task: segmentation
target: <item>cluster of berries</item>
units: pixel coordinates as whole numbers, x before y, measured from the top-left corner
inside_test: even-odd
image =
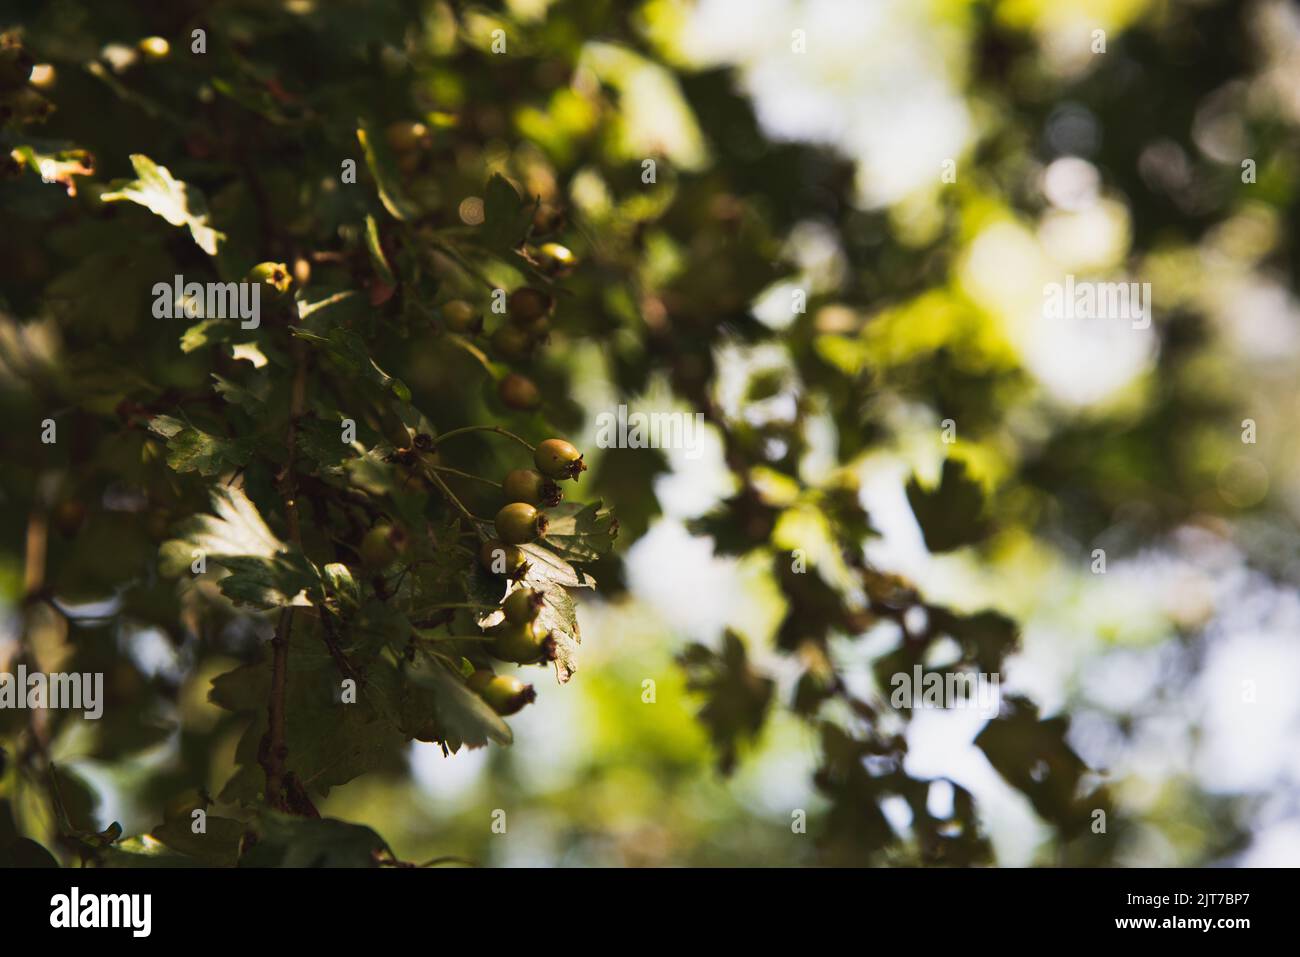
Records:
[[[586,466],[579,451],[570,442],[549,438],[535,449],[535,470],[514,469],[506,475],[502,486],[509,501],[495,517],[496,538],[483,543],[479,558],[487,570],[516,580],[522,577],[528,565],[522,546],[545,534],[547,519],[537,506],[556,506],[563,495],[556,482],[568,479],[576,480]],[[539,616],[546,599],[542,592],[520,583],[511,590],[502,603],[503,621],[491,629],[490,653],[499,660],[521,664],[537,664],[556,659],[557,642]],[[534,688],[511,676],[499,676],[486,669],[474,672],[468,683],[502,716],[515,713],[535,698]]]

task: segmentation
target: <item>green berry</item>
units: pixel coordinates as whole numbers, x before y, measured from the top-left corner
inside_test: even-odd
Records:
[[[557,243],[545,243],[537,249],[534,257],[537,261],[541,270],[551,276],[562,277],[570,273],[575,266],[577,261],[573,253],[566,247]]]
[[[369,530],[362,540],[359,551],[363,566],[373,570],[379,570],[393,563],[406,548],[406,537],[403,531],[386,523],[380,523]]]
[[[399,121],[391,124],[385,129],[385,136],[389,146],[396,153],[407,153],[427,148],[431,142],[428,127],[422,123],[410,121]]]
[[[454,332],[461,333],[475,332],[481,325],[481,319],[479,313],[468,301],[458,299],[449,301],[442,306],[442,317],[448,329]]]
[[[490,649],[493,656],[501,660],[521,664],[535,664],[556,659],[557,644],[550,631],[535,619],[522,622],[503,622],[492,629],[493,640]]]
[[[268,294],[273,298],[277,298],[287,293],[290,288],[292,281],[288,268],[284,263],[268,262],[257,263],[247,274],[245,281],[261,283],[263,287],[263,292]]]
[[[506,361],[520,361],[529,357],[533,349],[533,341],[526,331],[510,325],[504,325],[497,329],[491,336],[491,345],[496,354]]]
[[[505,495],[511,501],[523,502],[534,506],[543,505],[547,507],[555,507],[561,501],[563,494],[556,483],[533,470],[515,469],[506,474],[502,484]]]
[[[565,213],[557,207],[549,204],[540,204],[535,211],[532,224],[534,233],[539,236],[549,235],[559,231],[565,224]]]
[[[481,670],[473,673],[467,681],[468,686],[479,694],[488,705],[499,715],[506,716],[516,713],[536,698],[536,693],[532,685],[528,685],[513,676],[498,676],[487,670]]]
[[[513,624],[522,624],[535,620],[544,602],[544,596],[542,592],[527,586],[520,586],[511,591],[501,605],[507,621]]]
[[[504,404],[509,408],[520,411],[530,410],[536,407],[540,401],[540,392],[531,379],[515,373],[511,373],[504,377],[498,385],[498,394]]]
[[[535,320],[526,327],[526,331],[535,344],[548,342],[551,325],[550,320],[544,316]]]
[[[572,444],[564,440],[554,438],[543,441],[536,449],[534,457],[537,468],[543,475],[556,480],[570,478],[576,480],[582,471],[587,468],[582,455]]]
[[[511,321],[522,327],[528,327],[537,320],[546,316],[552,310],[553,298],[545,291],[530,287],[521,287],[510,295],[507,305]]]
[[[159,60],[166,58],[170,52],[170,44],[166,39],[158,36],[150,36],[142,39],[138,42],[137,47],[141,54],[150,59]]]
[[[497,534],[501,541],[509,545],[519,545],[532,541],[545,531],[547,523],[545,516],[532,506],[523,502],[514,502],[503,507],[495,516],[495,526]]]
[[[479,558],[481,565],[491,574],[506,575],[513,578],[527,566],[526,554],[517,546],[505,544],[497,538],[486,542],[480,547]]]

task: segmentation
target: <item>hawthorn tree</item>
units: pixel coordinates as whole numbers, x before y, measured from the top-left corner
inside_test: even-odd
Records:
[[[2,587],[21,617],[15,662],[46,672],[103,673],[106,707],[87,744],[76,712],[0,710],[0,851],[12,862],[164,863],[401,865],[379,833],[316,815],[323,795],[365,774],[403,771],[408,741],[438,742],[445,751],[510,744],[506,714],[565,688],[492,673],[500,661],[549,664],[561,685],[581,672],[576,603],[625,590],[620,546],[645,534],[661,512],[654,485],[668,463],[655,449],[617,450],[584,471],[581,345],[595,343],[618,396],[637,396],[661,380],[718,435],[736,491],[690,526],[720,554],[758,561],[783,602],[773,644],[801,675],[786,701],[739,628],[679,654],[723,773],[732,770],[778,706],[808,722],[820,745],[814,783],[829,808],[814,823],[817,862],[979,864],[993,860],[972,795],[957,786],[949,815],[931,812],[928,781],[907,773],[906,710],[852,691],[833,645],[888,626],[899,640],[870,664],[879,688],[957,648],[945,670],[997,674],[1017,644],[1017,624],[996,610],[960,611],[927,599],[925,586],[867,562],[863,546],[875,533],[858,487],[857,466],[893,430],[890,407],[921,403],[961,433],[935,484],[912,478],[905,494],[932,554],[983,549],[1011,527],[1087,543],[1123,507],[1142,507],[1147,537],[1175,527],[1204,502],[1205,477],[1173,453],[1170,423],[1209,428],[1234,412],[1187,377],[1199,355],[1195,316],[1170,324],[1159,370],[1171,385],[1118,433],[1073,421],[1023,450],[1000,482],[979,473],[974,450],[1010,446],[1010,409],[1032,392],[1027,373],[979,332],[982,313],[951,281],[963,231],[997,202],[1028,215],[1038,156],[1030,139],[1050,108],[1045,84],[1023,83],[1024,37],[972,6],[973,89],[999,107],[968,174],[943,198],[938,226],[921,239],[903,234],[887,211],[857,208],[851,163],[827,147],[769,140],[729,71],[684,69],[656,41],[645,5],[559,0],[537,19],[493,8],[416,0],[318,4],[25,0],[0,45],[1,187],[0,406]],[[1196,174],[1223,187],[1196,209],[1147,192],[1132,178],[1147,127],[1179,137],[1196,102],[1245,69],[1237,20],[1210,8],[1136,30],[1092,76],[1049,93],[1084,101],[1111,131],[1096,161],[1136,199],[1141,244],[1172,236],[1191,244],[1236,202],[1230,176],[1207,160]],[[1062,861],[1111,861],[1114,842],[1083,840],[1112,801],[1067,740],[1068,718],[1010,696],[974,743],[1052,829]],[[826,224],[842,247],[846,278],[809,294],[782,325],[759,321],[752,305],[775,284],[797,275],[790,239],[809,220]],[[128,787],[159,823],[143,837],[96,817],[93,787],[58,760],[69,751],[118,767],[169,739],[176,760],[135,771]],[[1132,122],[1133,57],[1156,66],[1180,105]],[[749,417],[723,400],[718,384],[737,351],[748,357],[741,404],[789,399],[775,413]],[[1210,68],[1186,75],[1184,18],[1227,40]],[[149,668],[129,639],[153,630],[166,637],[181,672]],[[237,771],[213,794],[205,785],[215,749],[238,728]],[[636,127],[630,106],[650,89],[680,130]],[[199,720],[185,692],[196,675],[224,717]],[[901,840],[881,806],[900,796],[912,812],[912,840]],[[830,465],[802,467],[829,431]]]
[[[218,794],[180,789],[149,844],[89,824],[89,788],[55,761],[52,747],[70,719],[62,712],[6,711],[7,845],[23,834],[107,865],[179,855],[207,863],[294,860],[319,844],[327,860],[396,863],[380,838],[362,827],[320,825],[313,797],[370,770],[394,765],[408,740],[437,742],[445,752],[512,742],[505,720],[538,693],[514,676],[492,674],[494,661],[551,666],[562,685],[577,669],[576,595],[597,585],[583,566],[610,553],[618,526],[599,500],[562,500],[586,467],[577,448],[551,435],[541,389],[531,376],[573,261],[557,210],[475,157],[450,178],[430,175],[482,136],[414,95],[421,62],[381,42],[401,35],[409,5],[394,5],[357,37],[360,10],[320,32],[291,18],[254,22],[247,11],[156,10],[135,25],[136,6],[85,8],[86,21],[4,34],[11,199],[68,258],[47,284],[34,262],[8,305],[37,313],[38,321],[8,327],[34,431],[5,450],[16,464],[5,517],[25,511],[22,662],[39,671],[105,672],[109,679],[97,755],[130,754],[169,733],[151,712],[177,689],[148,681],[102,637],[106,621],[159,628],[198,665],[208,645],[243,648],[250,663],[213,679],[210,700],[247,720],[235,774]],[[118,153],[120,127],[94,118],[126,107],[139,149]],[[81,53],[137,25],[146,38],[80,63]],[[387,370],[420,351],[422,396]],[[261,61],[292,49],[297,76],[262,74]],[[14,854],[42,857],[37,843],[18,843]],[[211,807],[263,812],[236,820]],[[195,782],[192,767],[163,787]],[[204,746],[181,729],[183,751]]]

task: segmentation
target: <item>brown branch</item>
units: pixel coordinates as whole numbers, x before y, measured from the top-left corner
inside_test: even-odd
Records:
[[[285,502],[287,522],[291,540],[301,547],[301,538],[296,498],[296,479],[294,472],[296,453],[296,439],[297,427],[305,408],[306,384],[306,358],[302,341],[294,337],[290,344],[290,349],[294,362],[294,376],[291,388],[291,396],[287,438],[287,458],[280,475],[280,490]]]
[[[333,620],[328,609],[320,608],[320,618],[322,629],[321,637],[328,651],[336,666],[345,678],[353,679],[360,686],[365,685],[365,677],[357,671],[344,654],[339,646]]]
[[[283,609],[272,643],[273,654],[271,694],[268,709],[268,730],[259,749],[259,761],[266,772],[266,800],[275,810],[289,810],[285,792],[285,765],[288,753],[286,738],[286,720],[285,713],[289,646],[294,611],[291,607]]]
[[[292,800],[286,789],[286,764],[288,753],[285,716],[291,630],[293,621],[293,607],[287,607],[282,612],[272,643],[273,655],[270,700],[268,706],[268,730],[259,750],[259,760],[266,772],[266,801],[276,810],[303,813],[301,802]],[[294,474],[297,424],[305,408],[306,361],[302,343],[295,339],[289,344],[295,367],[287,433],[287,459],[280,476],[280,490],[286,507],[286,520],[292,541],[301,549],[301,536],[296,499],[296,482]]]

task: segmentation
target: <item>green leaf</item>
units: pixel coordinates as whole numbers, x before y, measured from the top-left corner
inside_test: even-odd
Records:
[[[180,341],[182,352],[190,353],[209,345],[231,342],[239,330],[238,324],[230,320],[218,319],[203,319],[185,330]]]
[[[1007,782],[1026,796],[1038,814],[1070,835],[1081,833],[1089,826],[1094,809],[1109,802],[1104,789],[1085,794],[1081,784],[1089,768],[1068,743],[1069,719],[1064,714],[1041,720],[1036,706],[1022,696],[1003,698],[1001,714],[987,723],[974,742],[985,754],[992,765]]]
[[[173,850],[207,866],[233,866],[238,862],[240,845],[245,829],[244,824],[238,820],[211,815],[206,816],[204,833],[194,833],[193,826],[192,809],[185,809],[183,813],[168,815],[163,824],[151,831],[151,837]]]
[[[554,663],[558,683],[563,684],[570,680],[577,669],[576,657],[581,636],[576,614],[576,604],[565,587],[546,575],[550,567],[532,564],[518,585],[526,585],[542,593],[544,600],[538,616],[541,623],[557,641],[557,656]],[[477,568],[466,577],[466,593],[468,600],[474,603],[491,606],[499,605],[504,597],[499,579]],[[476,618],[476,623],[480,628],[489,629],[504,620],[504,615],[499,607]],[[594,580],[586,579],[593,588]]]
[[[611,511],[601,508],[600,501],[586,505],[565,502],[554,508],[544,509],[548,524],[542,541],[562,559],[580,562],[596,560],[611,552],[617,532],[617,524]]]
[[[338,598],[340,602],[353,606],[359,606],[361,598],[361,589],[348,566],[341,563],[329,563],[324,566],[323,573],[325,582],[330,593]]]
[[[24,144],[14,149],[11,154],[14,159],[24,164],[46,183],[57,183],[64,186],[69,196],[76,196],[76,184],[73,176],[87,176],[94,173],[94,161],[88,151],[80,149],[56,150],[39,149],[32,144]]]
[[[1014,650],[1018,637],[1018,630],[1014,621],[998,613],[988,610],[968,615],[959,615],[942,608],[926,606],[930,627],[936,633],[948,635],[961,646],[964,659],[980,664],[985,670],[992,672],[998,668],[1008,653]]]
[[[56,858],[40,844],[27,838],[19,838],[7,847],[0,850],[0,869],[9,868],[58,868],[59,864]]]
[[[509,726],[476,694],[466,686],[463,679],[438,662],[423,656],[403,667],[401,674],[405,681],[416,688],[428,691],[428,696],[417,695],[414,700],[430,706],[437,731],[436,737],[417,736],[424,740],[442,739],[453,752],[462,744],[472,748],[485,746],[491,741],[507,746],[514,740]]]
[[[257,840],[239,862],[240,867],[378,867],[382,857],[391,857],[392,853],[385,841],[370,828],[334,819],[299,817],[265,810],[253,825]]]
[[[265,609],[281,606],[311,604],[306,592],[320,588],[320,578],[314,567],[296,547],[282,542],[271,533],[242,489],[219,485],[212,490],[212,506],[216,515],[198,515],[183,527],[179,538],[164,543],[161,552],[163,574],[177,575],[188,569],[195,549],[230,572],[220,583],[222,591],[234,601]]]
[[[292,330],[294,335],[322,348],[349,374],[372,383],[385,393],[393,395],[403,402],[409,402],[411,398],[410,390],[404,383],[386,373],[372,358],[364,340],[357,334],[348,329],[333,328],[324,336],[294,326]]]
[[[367,249],[376,271],[382,281],[390,286],[395,286],[397,282],[392,269],[384,253],[376,221],[373,215],[367,215],[365,235]]]
[[[557,641],[557,654],[554,665],[558,682],[562,684],[570,680],[577,669],[577,650],[582,638],[576,616],[576,604],[566,589],[553,583],[548,583],[541,588],[545,600],[539,612],[539,619]]]
[[[951,458],[944,461],[940,485],[932,490],[924,490],[914,477],[909,480],[906,490],[908,500],[922,531],[927,548],[934,553],[946,552],[982,541],[989,533],[991,527],[984,514],[984,496],[979,482],[968,476],[964,462]]]
[[[206,200],[198,189],[174,178],[166,167],[159,166],[144,154],[132,154],[130,158],[137,176],[136,180],[119,184],[117,189],[101,194],[103,202],[128,201],[144,206],[174,226],[187,226],[196,244],[209,255],[216,255],[220,243],[226,236],[209,226]]]
[[[99,867],[111,868],[139,868],[192,867],[201,863],[193,858],[177,853],[159,842],[147,841],[140,837],[132,837],[124,839],[104,848],[93,855]]]
[[[722,653],[718,653],[701,644],[691,644],[679,658],[679,663],[687,670],[687,689],[704,693],[707,699],[699,714],[700,721],[709,729],[718,753],[719,768],[727,774],[735,767],[740,742],[754,739],[763,725],[776,686],[773,680],[760,674],[749,664],[744,644],[735,632],[728,630],[724,635]]]
[[[264,378],[258,378],[251,387],[234,381],[217,373],[213,373],[214,387],[227,403],[236,406],[253,415],[262,414],[265,410],[267,398],[270,392],[270,382]]]
[[[384,207],[395,218],[403,222],[418,217],[420,211],[404,193],[386,151],[365,121],[360,121],[356,134],[363,151],[368,168],[376,182],[379,198]]]
[[[502,174],[494,173],[486,186],[484,202],[484,221],[479,234],[487,245],[504,250],[512,249],[523,240],[533,215],[533,204],[525,203],[513,185]]]
[[[298,448],[306,457],[324,468],[336,468],[348,460],[356,457],[357,453],[352,447],[343,443],[341,420],[331,422],[322,418],[308,417],[299,421],[296,433],[296,440]]]
[[[245,465],[251,460],[255,443],[253,438],[229,439],[209,434],[169,416],[155,416],[150,422],[150,430],[167,438],[167,464],[176,472],[195,472],[208,477],[219,475]]]
[[[530,585],[540,585],[552,583],[569,587],[583,587],[594,588],[596,584],[595,580],[584,572],[574,569],[570,564],[550,550],[534,543],[519,546],[526,556],[530,566],[523,580]]]
[[[399,709],[396,671],[390,663],[377,657],[366,665],[364,683],[358,683],[356,701],[349,703],[341,699],[343,677],[321,638],[319,622],[303,614],[296,614],[289,635],[289,670],[285,700],[286,770],[293,772],[304,787],[326,796],[332,787],[346,783],[367,772],[394,765],[408,736],[399,731],[394,719]],[[258,759],[259,746],[267,729],[267,706],[271,684],[271,663],[269,654],[264,660],[240,667],[213,680],[208,700],[232,712],[249,714],[252,718],[235,751],[240,768],[221,791],[220,800],[251,806],[258,804],[265,786],[265,775]]]

